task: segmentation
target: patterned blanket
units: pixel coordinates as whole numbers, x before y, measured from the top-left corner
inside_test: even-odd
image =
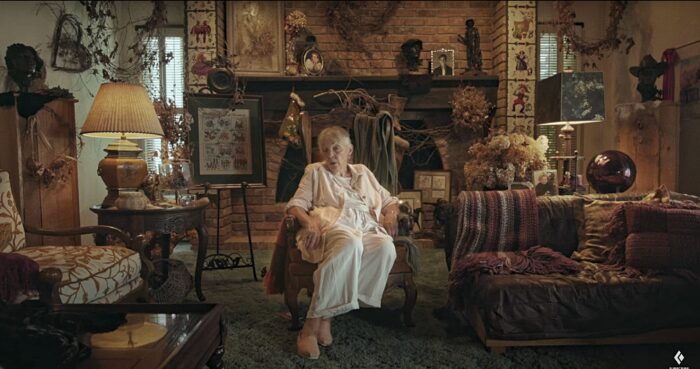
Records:
[[[487,251],[506,251],[523,250],[538,244],[538,209],[534,190],[515,190],[513,191],[462,191],[458,197],[458,217],[456,234],[452,260],[453,271],[464,255]]]

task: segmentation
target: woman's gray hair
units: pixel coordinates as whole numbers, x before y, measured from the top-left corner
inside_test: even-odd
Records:
[[[341,144],[345,147],[352,147],[352,145],[349,134],[345,129],[339,126],[332,126],[322,130],[318,137],[318,144],[320,148],[322,142],[326,142],[330,144],[337,143]]]

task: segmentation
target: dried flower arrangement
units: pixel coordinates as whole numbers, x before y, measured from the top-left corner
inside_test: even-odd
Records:
[[[290,35],[290,37],[295,37],[303,30],[307,27],[307,20],[306,15],[302,12],[298,10],[293,10],[286,16],[285,21],[285,25],[284,29],[286,34]]]
[[[293,10],[286,16],[284,29],[287,36],[285,47],[286,60],[288,65],[292,65],[291,70],[288,68],[287,72],[293,75],[297,74],[296,66],[297,62],[296,57],[297,51],[295,41],[301,32],[307,28],[307,19],[305,14],[298,10]]]
[[[333,1],[328,7],[326,11],[327,24],[338,33],[343,40],[345,40],[351,50],[362,51],[369,55],[369,54],[362,39],[368,35],[381,33],[389,19],[394,15],[401,1],[387,1],[383,10],[381,11],[374,6],[369,6],[368,1]],[[372,11],[367,11],[370,7],[376,9]],[[375,1],[374,4],[380,3]]]
[[[161,151],[160,155],[163,160],[189,160],[192,152],[192,148],[188,141],[189,134],[191,129],[192,117],[188,112],[183,113],[175,106],[175,102],[171,100],[155,99],[154,106],[164,133],[161,143]]]
[[[474,130],[482,129],[484,124],[487,120],[491,105],[481,90],[471,86],[467,86],[454,92],[451,102],[452,110],[452,117],[455,128],[460,129],[468,128]]]
[[[593,42],[587,42],[576,32],[574,22],[576,15],[573,9],[570,1],[556,1],[555,4],[558,15],[557,23],[559,26],[557,33],[560,40],[565,37],[568,41],[565,46],[568,52],[576,52],[588,56],[596,55],[601,59],[604,52],[615,50],[624,42],[626,45],[625,52],[628,53],[631,48],[635,43],[633,38],[619,33],[619,26],[627,6],[628,1],[612,1],[610,11],[608,15],[609,21],[605,36],[600,40]]]
[[[473,158],[465,163],[464,168],[465,181],[468,189],[474,190],[506,188],[515,181],[524,181],[528,171],[538,170],[547,168],[545,153],[547,149],[546,141],[540,139],[536,140],[529,136],[517,131],[507,133],[502,130],[494,131],[482,142],[476,143],[467,150]]]

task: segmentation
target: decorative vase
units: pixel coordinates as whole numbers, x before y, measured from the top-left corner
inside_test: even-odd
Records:
[[[115,202],[115,206],[119,209],[132,210],[142,210],[146,207],[149,202],[148,198],[142,193],[138,191],[122,191],[119,195]]]

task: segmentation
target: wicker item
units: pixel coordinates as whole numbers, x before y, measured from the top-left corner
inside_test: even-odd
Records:
[[[185,298],[193,287],[193,278],[182,261],[167,259],[158,259],[154,261],[155,268],[158,272],[152,274],[149,278],[150,294],[157,303],[179,303],[183,302]],[[168,271],[166,280],[160,271],[163,269],[163,263],[167,264]]]

